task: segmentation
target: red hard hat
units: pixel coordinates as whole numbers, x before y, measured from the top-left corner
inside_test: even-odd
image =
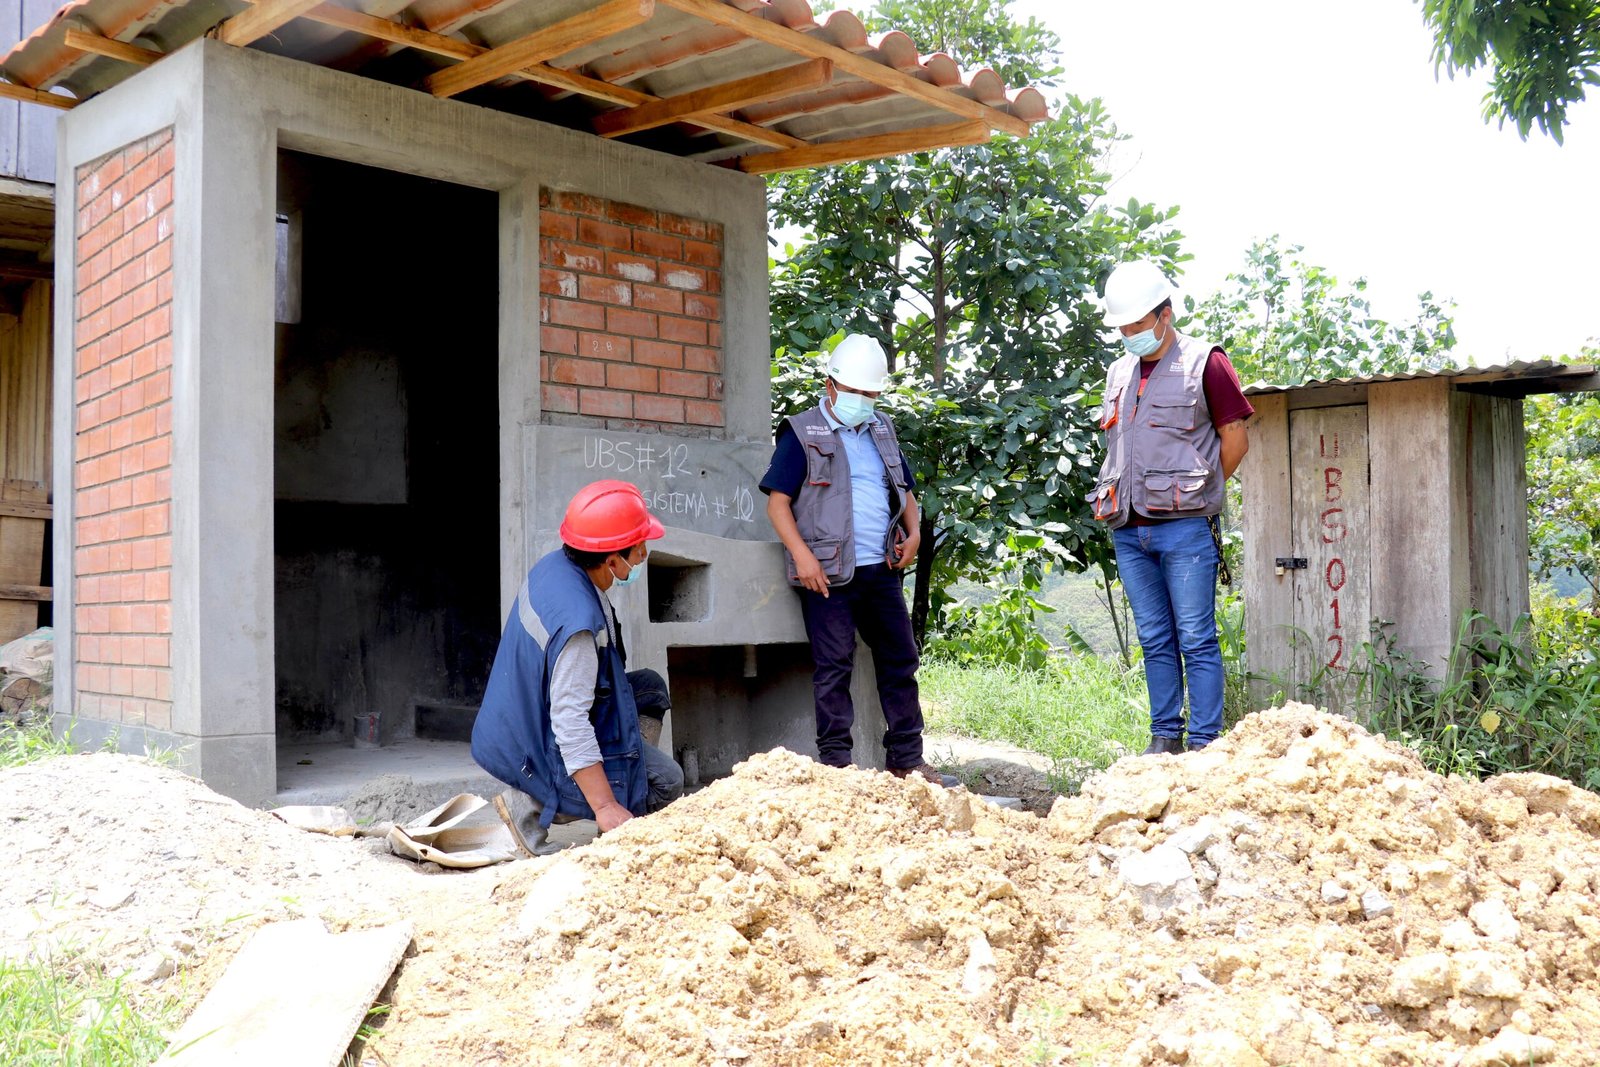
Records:
[[[657,539],[664,535],[664,526],[649,513],[641,491],[633,484],[619,480],[602,480],[589,484],[577,492],[569,504],[559,531],[562,542],[578,550],[601,552],[622,550],[649,539]]]

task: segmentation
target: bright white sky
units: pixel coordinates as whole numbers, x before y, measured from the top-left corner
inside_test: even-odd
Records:
[[[1048,23],[1063,39],[1061,88],[1083,97],[1099,96],[1128,140],[1113,155],[1114,197],[1178,206],[1184,249],[1193,256],[1178,284],[1200,298],[1241,267],[1251,241],[1277,233],[1345,281],[1365,275],[1375,312],[1394,321],[1411,319],[1423,289],[1456,300],[1457,356],[1484,363],[1574,355],[1583,342],[1600,334],[1600,267],[1600,102],[1592,98],[1572,111],[1564,147],[1535,131],[1526,141],[1481,119],[1484,76],[1434,79],[1430,35],[1413,0],[1211,0],[1015,0],[1012,12]]]

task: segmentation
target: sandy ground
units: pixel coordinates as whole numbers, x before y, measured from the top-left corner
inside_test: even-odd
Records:
[[[381,843],[307,835],[215,795],[185,776],[128,757],[89,754],[0,773],[0,804],[12,847],[0,895],[0,954],[74,952],[129,972],[133,988],[199,998],[252,928],[289,916],[320,915],[336,931],[410,917],[417,936],[393,986],[393,1010],[368,1062],[388,1064],[1121,1064],[1258,1065],[1595,1063],[1600,1043],[1600,799],[1542,775],[1505,776],[1479,784],[1431,775],[1408,753],[1342,720],[1299,706],[1254,715],[1205,752],[1125,759],[1040,817],[880,773],[832,770],[782,751],[754,757],[727,779],[581,849],[468,873],[437,872],[380,853]]]

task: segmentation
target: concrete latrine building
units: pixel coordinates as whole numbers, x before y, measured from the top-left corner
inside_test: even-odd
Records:
[[[1046,115],[1041,95],[919,51],[902,33],[869,41],[857,18],[841,11],[818,23],[805,3],[752,0],[360,0],[77,0],[0,59],[4,95],[60,110],[55,237],[55,605],[59,717],[77,714],[80,739],[173,747],[214,788],[251,802],[271,798],[294,768],[286,744],[347,741],[355,718],[381,714],[382,741],[462,738],[470,727],[504,618],[529,564],[553,546],[565,501],[600,476],[634,480],[668,528],[640,589],[616,594],[632,664],[663,670],[675,694],[668,744],[693,746],[707,776],[772,745],[812,749],[809,646],[756,485],[771,448],[764,173],[1020,134]],[[859,671],[858,761],[881,760],[869,672]]]

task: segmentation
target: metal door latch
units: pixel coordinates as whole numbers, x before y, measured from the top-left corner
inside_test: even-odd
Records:
[[[1286,570],[1301,569],[1307,569],[1309,560],[1305,557],[1276,557],[1274,561],[1276,576],[1283,576]]]

